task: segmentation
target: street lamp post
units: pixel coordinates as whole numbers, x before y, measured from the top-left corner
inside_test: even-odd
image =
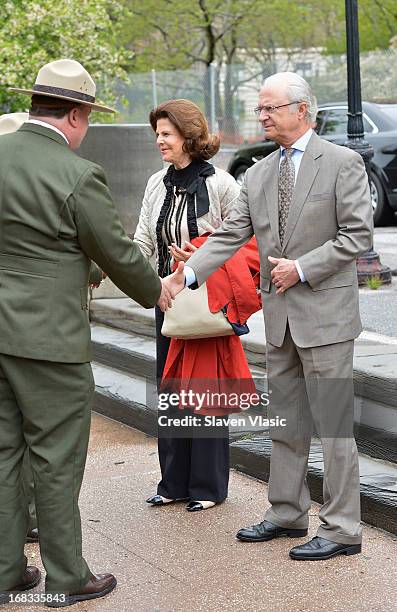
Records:
[[[346,146],[358,152],[362,157],[370,180],[370,162],[374,154],[373,147],[364,139],[364,128],[362,112],[360,65],[358,14],[357,0],[345,0],[345,7],[347,50],[347,74],[348,96],[348,116],[347,135],[348,139],[345,143]],[[381,264],[379,256],[372,248],[357,260],[358,284],[365,284],[368,279],[377,277],[384,283],[390,283],[392,279],[391,269]]]

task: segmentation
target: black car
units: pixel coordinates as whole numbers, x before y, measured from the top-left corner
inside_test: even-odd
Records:
[[[363,102],[363,114],[365,137],[374,149],[374,156],[371,162],[371,176],[370,185],[375,225],[382,225],[391,221],[397,208],[397,104],[379,104]],[[347,138],[347,103],[333,103],[321,105],[318,110],[316,131],[323,138],[338,144],[344,144]],[[268,139],[251,145],[240,148],[235,152],[227,170],[241,183],[245,172],[252,165],[278,148],[276,144]]]

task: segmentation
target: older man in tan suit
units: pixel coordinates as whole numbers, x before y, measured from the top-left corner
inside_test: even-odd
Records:
[[[316,100],[307,82],[295,73],[279,73],[268,78],[260,92],[257,113],[268,138],[277,142],[281,148],[248,170],[240,195],[229,218],[190,259],[185,269],[186,284],[201,283],[255,233],[261,257],[261,287],[267,344],[267,364],[270,387],[275,391],[271,411],[287,419],[287,428],[272,431],[272,453],[269,486],[270,507],[261,523],[240,530],[236,536],[243,541],[265,541],[282,536],[301,537],[307,534],[310,495],[306,480],[307,464],[313,421],[322,442],[324,458],[324,502],[319,515],[321,524],[314,539],[291,550],[292,559],[327,559],[340,554],[354,554],[361,551],[359,471],[357,450],[352,431],[353,417],[353,392],[352,381],[353,341],[361,332],[356,269],[356,258],[371,246],[373,222],[367,176],[361,156],[349,149],[321,140],[312,130],[317,111]],[[170,279],[169,286],[175,294],[183,284],[182,264]]]

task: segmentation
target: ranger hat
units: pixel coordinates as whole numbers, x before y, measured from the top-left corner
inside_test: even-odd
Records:
[[[17,113],[3,114],[0,118],[0,135],[11,133],[17,131],[21,125],[29,119],[29,114],[26,112],[15,112]]]
[[[37,76],[33,89],[10,88],[9,90],[17,93],[31,95],[41,95],[74,102],[88,106],[94,111],[107,112],[116,113],[114,109],[95,103],[96,84],[90,75],[80,63],[74,60],[66,59],[51,62],[42,67]]]

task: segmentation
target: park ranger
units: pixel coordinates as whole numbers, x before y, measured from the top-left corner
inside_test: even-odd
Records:
[[[26,538],[26,543],[38,543],[38,538],[37,518],[34,497],[34,483],[33,476],[30,464],[29,453],[28,448],[26,450],[22,465],[21,480],[22,488],[29,514],[28,532]],[[12,133],[18,130],[23,124],[29,120],[29,112],[14,112],[0,116],[0,135]],[[98,287],[103,278],[103,273],[93,261],[91,263],[89,282],[91,287]]]
[[[28,530],[26,540],[28,542],[38,542],[38,537],[37,520],[34,499],[34,488],[33,477],[30,465],[28,449],[27,449],[23,460],[21,476],[22,486],[29,514]],[[8,134],[17,131],[29,118],[29,114],[26,112],[14,112],[16,113],[3,114],[0,118],[0,135]]]
[[[156,274],[124,232],[114,206],[101,167],[74,154],[86,135],[90,111],[114,112],[95,102],[95,83],[83,66],[76,61],[65,59],[49,63],[40,70],[33,88],[12,90],[32,97],[28,121],[16,132],[0,137],[0,568],[0,601],[8,601],[10,592],[32,588],[40,581],[40,571],[28,566],[23,551],[28,525],[28,516],[23,502],[20,484],[22,459],[28,446],[34,479],[41,554],[46,571],[47,605],[58,607],[106,595],[117,585],[113,574],[94,575],[83,558],[81,528],[78,500],[86,460],[94,385],[90,363],[91,349],[87,299],[87,290],[91,260],[95,261],[121,290],[145,307],[167,307],[170,297]]]

